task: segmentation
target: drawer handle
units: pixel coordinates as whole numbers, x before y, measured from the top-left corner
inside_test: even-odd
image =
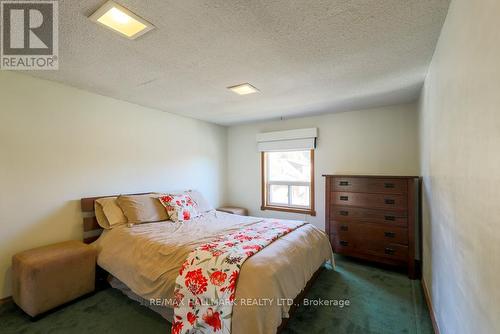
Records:
[[[384,232],[384,236],[388,238],[395,238],[396,234],[395,232]]]
[[[340,245],[344,246],[348,246],[349,244],[349,242],[348,241],[340,240]]]
[[[340,227],[341,231],[348,231],[348,226],[346,225],[341,225]]]
[[[390,221],[395,221],[396,217],[394,216],[385,216],[385,218],[384,216],[385,220]]]
[[[349,186],[349,182],[347,181],[340,181],[339,184],[341,186]]]
[[[384,183],[384,187],[387,188],[395,188],[395,184],[393,183]]]
[[[385,254],[392,255],[396,254],[395,253],[395,249],[391,248],[385,248]]]
[[[349,212],[344,210],[343,210],[339,212],[340,214],[340,215],[344,216],[348,216],[349,214]]]
[[[348,196],[340,196],[340,200],[345,201],[347,201],[348,200]]]
[[[384,200],[385,204],[395,204],[395,200],[393,199],[386,199]]]

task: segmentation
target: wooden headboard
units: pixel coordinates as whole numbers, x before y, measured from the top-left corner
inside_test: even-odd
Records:
[[[101,198],[112,197],[116,197],[120,195],[104,195],[106,196],[101,196],[85,198],[81,198],[81,206],[83,221],[83,242],[87,244],[91,243],[99,237],[103,230],[99,225],[96,218],[95,213],[95,201]],[[149,193],[141,193],[139,194],[125,194],[128,195],[143,195]]]

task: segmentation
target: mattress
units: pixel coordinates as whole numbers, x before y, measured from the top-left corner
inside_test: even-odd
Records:
[[[95,243],[98,253],[98,264],[123,283],[136,295],[155,305],[163,301],[160,306],[169,307],[179,269],[190,252],[198,246],[211,240],[216,236],[235,231],[262,221],[262,218],[240,216],[214,211],[186,222],[174,223],[169,221],[136,225],[132,227],[123,226],[105,231]],[[275,333],[283,318],[287,318],[291,302],[302,290],[313,275],[323,263],[332,259],[332,252],[328,238],[324,232],[310,224],[305,224],[272,243],[245,261],[241,269],[236,291],[236,301],[246,301],[234,304],[232,319],[232,333],[237,334],[251,333],[260,334]]]

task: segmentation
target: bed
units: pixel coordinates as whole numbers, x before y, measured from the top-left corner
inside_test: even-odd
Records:
[[[93,203],[98,197],[82,199],[82,210],[84,214],[84,227],[87,238],[85,242],[93,242],[98,251],[98,265],[113,276],[112,284],[132,298],[142,302],[161,314],[170,322],[172,315],[172,307],[170,303],[179,269],[191,251],[201,244],[210,241],[215,236],[231,232],[262,221],[262,218],[239,216],[217,211],[207,212],[201,216],[181,224],[169,222],[146,223],[131,227],[123,226],[109,230],[99,231],[93,216]],[[324,232],[310,224],[305,224],[275,241],[245,261],[241,269],[236,291],[236,300],[246,301],[244,306],[240,302],[233,307],[231,332],[235,334],[252,333],[278,333],[283,327],[307,288],[314,280],[326,261],[332,261],[332,252],[330,243]]]

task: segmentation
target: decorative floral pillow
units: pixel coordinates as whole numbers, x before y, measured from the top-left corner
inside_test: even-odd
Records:
[[[193,200],[188,194],[169,194],[159,197],[160,201],[165,208],[171,220],[175,222],[183,221],[187,221],[196,217],[200,215],[197,209],[197,204]]]

